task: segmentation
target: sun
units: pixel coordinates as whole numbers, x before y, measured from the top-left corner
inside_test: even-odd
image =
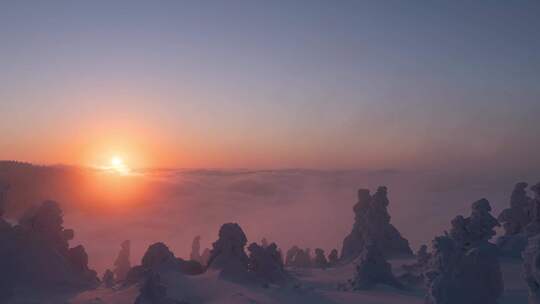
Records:
[[[123,159],[117,156],[113,156],[111,159],[111,165],[114,167],[120,167],[124,165]]]
[[[118,173],[123,174],[128,174],[130,171],[129,167],[125,164],[123,159],[121,157],[117,156],[113,156],[111,159],[110,164],[110,168]]]

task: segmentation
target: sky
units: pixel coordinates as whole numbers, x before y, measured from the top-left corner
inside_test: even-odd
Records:
[[[118,154],[132,167],[292,168],[335,168],[462,169],[479,168],[491,171],[540,169],[540,137],[538,133],[540,105],[540,1],[0,1],[0,158],[47,164],[99,165]]]

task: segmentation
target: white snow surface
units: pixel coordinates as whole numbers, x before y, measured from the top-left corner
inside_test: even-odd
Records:
[[[251,284],[242,284],[220,279],[217,272],[209,271],[201,275],[189,276],[176,272],[168,272],[162,275],[162,279],[167,288],[167,295],[172,298],[184,301],[191,304],[203,303],[220,304],[296,304],[300,303],[317,304],[357,303],[368,304],[423,304],[424,291],[420,289],[404,290],[399,290],[386,286],[377,286],[374,290],[364,291],[339,291],[337,286],[353,277],[354,265],[350,264],[324,270],[320,269],[288,269],[298,281],[280,286],[276,285],[264,286],[255,283]],[[54,295],[36,294],[14,300],[6,304],[133,304],[139,292],[139,287],[135,285],[129,287],[110,289],[100,288],[75,294],[58,294]],[[505,284],[505,292],[499,304],[527,303],[527,286],[521,277],[522,269],[522,262],[515,260],[502,260],[501,262]],[[391,260],[395,274],[401,273],[401,265],[413,260]]]

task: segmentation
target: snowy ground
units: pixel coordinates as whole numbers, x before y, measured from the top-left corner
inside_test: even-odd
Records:
[[[353,276],[353,264],[324,270],[318,269],[288,269],[298,281],[287,286],[266,286],[239,284],[219,279],[216,273],[210,272],[197,276],[187,276],[177,273],[170,273],[163,277],[164,282],[168,285],[168,296],[194,304],[198,303],[249,304],[257,303],[274,304],[296,304],[300,303],[319,304],[353,303],[372,304],[423,304],[423,290],[403,291],[384,286],[380,286],[370,291],[352,292],[338,291],[337,286]],[[138,286],[114,290],[100,288],[78,294],[66,294],[54,296],[37,295],[11,302],[8,304],[133,304],[138,293]],[[521,276],[521,261],[503,260],[502,265],[505,287],[505,293],[499,303],[504,304],[512,304],[527,303],[527,287]],[[402,264],[409,261],[395,259],[392,263],[396,274],[400,273]]]

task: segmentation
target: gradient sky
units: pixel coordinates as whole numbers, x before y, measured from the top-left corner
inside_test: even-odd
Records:
[[[64,1],[0,1],[0,159],[15,159],[40,163],[98,164],[117,153],[133,166],[222,167],[273,168],[294,167],[329,168],[448,168],[477,166],[494,170],[540,170],[540,1]]]

